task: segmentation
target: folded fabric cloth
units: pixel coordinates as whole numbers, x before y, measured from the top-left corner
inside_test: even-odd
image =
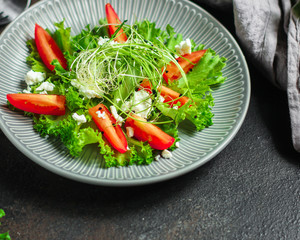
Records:
[[[292,133],[293,143],[296,150],[300,153],[300,83],[299,72],[300,64],[299,66],[300,56],[300,25],[299,21],[300,17],[300,2],[298,1],[294,6],[291,11],[288,32],[288,50],[287,54],[288,58],[287,65],[287,78],[288,84],[287,88],[288,94],[289,106],[291,121]]]
[[[212,1],[198,0],[197,3],[203,3],[219,9],[225,9],[229,7],[233,7],[236,34],[243,49],[254,63],[260,67],[262,71],[271,82],[278,87],[287,91],[291,123],[293,144],[295,149],[300,153],[300,74],[299,70],[300,66],[300,25],[299,21],[300,17],[300,0],[296,1],[290,0],[253,0],[249,1],[241,0],[220,0]]]

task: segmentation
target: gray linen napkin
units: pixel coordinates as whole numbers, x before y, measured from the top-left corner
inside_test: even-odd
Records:
[[[258,66],[270,81],[279,88],[287,91],[291,123],[293,144],[295,149],[300,153],[300,25],[299,21],[300,17],[300,0],[296,1],[290,0],[222,0],[210,1],[204,0],[198,0],[197,3],[204,3],[219,9],[225,9],[229,7],[233,7],[235,26],[236,33],[243,49],[250,58],[253,63]]]
[[[292,9],[290,16],[289,28],[288,35],[288,49],[287,56],[288,54],[287,71],[287,78],[288,84],[287,88],[289,104],[292,132],[293,143],[296,150],[300,153],[300,83],[299,79],[300,73],[300,67],[299,63],[300,59],[300,25],[299,21],[300,17],[300,0]]]

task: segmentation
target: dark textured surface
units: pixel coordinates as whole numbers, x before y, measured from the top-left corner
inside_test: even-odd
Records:
[[[270,85],[257,68],[249,64],[252,81],[252,90],[250,107],[244,123],[237,135],[225,150],[204,166],[186,175],[166,182],[142,187],[126,188],[111,188],[86,185],[62,178],[38,166],[28,159],[14,147],[0,130],[1,149],[0,154],[0,208],[4,209],[7,215],[3,218],[0,233],[9,230],[12,239],[73,239],[146,239],[203,239],[207,240],[234,239],[277,239],[296,240],[300,238],[300,154],[294,151],[290,138],[289,115],[287,105],[286,94]],[[231,11],[222,14],[204,6],[232,32],[234,31]]]

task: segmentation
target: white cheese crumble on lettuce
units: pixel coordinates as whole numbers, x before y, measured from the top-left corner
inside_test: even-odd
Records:
[[[145,119],[147,119],[152,109],[152,101],[148,92],[144,90],[140,90],[135,92],[130,100],[125,102],[122,106],[122,108],[124,111],[128,111],[130,110],[135,112],[135,114]]]
[[[80,125],[82,123],[86,123],[87,121],[87,120],[84,114],[80,115],[76,114],[78,113],[73,113],[72,116],[72,118],[78,122],[77,124]]]
[[[80,84],[77,84],[79,83],[75,81],[77,80],[71,80],[71,82],[72,86],[76,87],[81,94],[85,97],[89,99],[94,98],[100,98],[100,94],[98,93],[94,90],[89,89],[86,87]]]
[[[100,37],[98,40],[98,45],[101,46],[103,45],[111,39],[104,37],[106,38]],[[117,44],[119,43],[115,41],[111,41],[110,43],[111,45],[116,44]]]
[[[36,72],[32,70],[28,71],[25,77],[25,81],[27,84],[28,85],[32,85],[36,84],[45,80],[46,76],[46,74],[41,72]]]
[[[159,101],[162,102],[166,101],[165,100],[165,99],[161,94],[159,97]]]
[[[185,54],[189,54],[191,53],[191,49],[192,45],[190,40],[189,38],[185,40],[180,42],[179,44],[175,46],[176,53],[180,56],[184,55]]]
[[[36,91],[46,91],[47,94],[47,91],[53,91],[55,87],[56,86],[52,83],[48,82],[43,82],[37,89],[36,87]]]
[[[23,90],[23,93],[31,93],[31,87],[29,86],[27,86],[27,88]]]

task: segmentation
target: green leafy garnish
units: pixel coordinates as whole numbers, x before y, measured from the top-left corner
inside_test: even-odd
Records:
[[[35,72],[46,72],[46,81],[56,86],[51,94],[65,95],[67,110],[65,116],[54,116],[30,114],[34,121],[34,128],[42,137],[49,136],[59,138],[72,156],[79,156],[86,145],[94,144],[98,145],[106,167],[113,167],[133,165],[147,165],[154,161],[155,157],[159,152],[151,148],[147,142],[143,142],[127,137],[128,151],[122,154],[115,150],[107,142],[89,115],[88,110],[101,102],[107,106],[114,106],[123,119],[130,117],[126,105],[129,101],[134,102],[135,94],[139,89],[142,81],[146,79],[151,83],[152,89],[147,98],[136,104],[150,100],[148,121],[159,126],[165,132],[179,141],[178,129],[183,121],[189,120],[199,131],[213,124],[213,115],[211,111],[214,103],[211,86],[224,82],[225,78],[222,74],[226,59],[218,56],[213,50],[208,49],[202,58],[194,67],[192,71],[186,74],[176,60],[176,46],[182,42],[184,36],[175,32],[173,27],[168,24],[165,30],[158,28],[155,23],[147,20],[136,22],[131,26],[123,22],[113,36],[109,37],[106,19],[100,19],[99,25],[92,27],[88,24],[78,35],[72,36],[70,27],[65,27],[64,21],[55,24],[56,30],[52,35],[58,45],[63,52],[68,64],[69,70],[65,70],[56,59],[51,64],[55,66],[54,72],[49,71],[42,61],[37,51],[34,40],[29,40],[27,44],[31,52],[26,60]],[[174,63],[180,71],[182,77],[166,86],[189,98],[188,102],[182,106],[178,103],[172,106],[162,101],[158,90],[160,85],[166,85],[162,75],[170,61]],[[117,43],[113,41],[121,27],[127,35],[128,41],[124,43]],[[71,116],[75,113],[86,118],[86,123],[79,123]],[[191,51],[203,50],[204,45],[196,45],[192,39]],[[30,87],[32,93],[40,93],[35,90],[42,84],[38,83]],[[175,150],[175,142],[169,149]]]
[[[0,233],[0,240],[11,240],[11,238],[8,231],[4,233]],[[4,217],[5,215],[5,213],[3,209],[0,209],[0,218]],[[1,226],[1,222],[0,224]]]

